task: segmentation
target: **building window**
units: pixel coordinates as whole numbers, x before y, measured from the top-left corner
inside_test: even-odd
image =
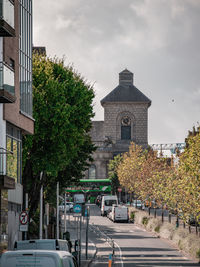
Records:
[[[131,140],[131,120],[128,116],[124,116],[121,121],[121,140]]]
[[[12,125],[7,124],[6,137],[6,148],[9,152],[8,154],[7,152],[6,165],[6,173],[9,177],[14,178],[16,183],[20,183],[21,181],[21,175],[22,151],[22,141],[21,134],[20,130],[15,127],[11,126]]]
[[[96,179],[96,166],[95,165],[91,165],[89,168],[88,177],[90,179]]]
[[[20,108],[21,112],[30,116],[32,116],[32,0],[20,0],[20,33],[19,44],[20,50],[19,54],[20,70],[19,78],[20,82]]]

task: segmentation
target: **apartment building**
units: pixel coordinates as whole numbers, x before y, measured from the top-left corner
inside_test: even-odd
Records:
[[[28,134],[34,134],[34,120],[32,116],[32,0],[0,0],[0,247],[7,245],[9,249],[13,247],[14,241],[22,239],[22,232],[19,231],[19,215],[22,209],[23,201],[22,172],[22,136]]]

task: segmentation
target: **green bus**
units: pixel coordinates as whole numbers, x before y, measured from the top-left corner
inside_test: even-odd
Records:
[[[102,195],[106,194],[107,195],[111,194],[111,183],[109,179],[81,179],[79,185],[73,185],[66,188],[65,191],[68,195],[69,196],[73,197],[74,194],[79,193],[83,193],[85,196],[86,201],[90,201],[90,203],[95,203],[96,199],[98,195]]]
[[[111,193],[111,183],[109,179],[81,179],[80,181],[80,185],[77,186],[77,185],[67,187],[65,191],[68,193],[96,193],[95,195],[106,193],[107,194]]]

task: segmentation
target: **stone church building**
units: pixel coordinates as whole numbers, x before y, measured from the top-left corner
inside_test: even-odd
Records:
[[[134,86],[134,74],[126,69],[119,73],[119,85],[100,101],[104,109],[104,121],[93,121],[92,124],[91,134],[92,140],[98,148],[94,153],[93,156],[94,161],[87,172],[85,179],[106,179],[108,176],[108,161],[118,154],[128,151],[131,140],[140,146],[147,147],[148,143],[148,109],[151,104],[151,100],[144,95],[141,91]]]

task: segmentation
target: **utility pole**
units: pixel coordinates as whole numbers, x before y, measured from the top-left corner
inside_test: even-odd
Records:
[[[66,232],[66,193],[65,191],[64,198],[64,204],[65,202],[64,207],[64,232]],[[69,211],[70,211],[70,210],[69,209]]]
[[[26,193],[25,196],[25,209],[27,213],[28,211],[28,193]],[[24,239],[27,240],[27,231],[25,231],[24,234]]]
[[[89,210],[89,206],[87,206],[86,213],[86,259],[88,259],[88,235],[89,221],[89,217],[90,215]]]
[[[43,187],[41,184],[40,195],[40,220],[39,235],[39,239],[42,239],[43,237],[42,233],[43,223]],[[43,172],[40,172],[40,181],[42,180]]]
[[[57,182],[57,209],[56,224],[56,238],[59,239],[59,182]]]

